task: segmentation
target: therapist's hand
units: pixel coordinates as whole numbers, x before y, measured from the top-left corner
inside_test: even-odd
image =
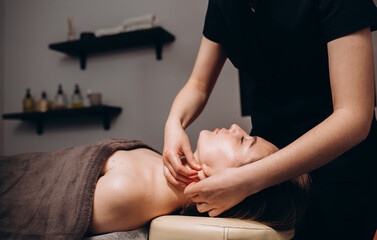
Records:
[[[184,193],[187,197],[190,197],[193,202],[196,203],[197,209],[200,213],[207,212],[212,217],[217,216],[220,214],[236,205],[245,199],[249,195],[247,194],[249,185],[240,175],[237,168],[229,168],[218,170],[213,170],[203,164],[202,166],[205,174],[209,177],[196,183],[192,183],[185,188]]]
[[[165,127],[164,146],[163,155],[164,171],[164,175],[170,183],[176,186],[186,187],[189,184],[197,180],[197,170],[201,170],[201,166],[195,158],[190,145],[189,139],[187,135],[181,125],[174,123],[167,123]],[[192,169],[187,168],[183,165],[187,162]]]

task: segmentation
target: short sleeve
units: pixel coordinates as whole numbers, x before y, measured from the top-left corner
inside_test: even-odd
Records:
[[[222,41],[221,33],[222,25],[221,27],[222,18],[219,10],[217,5],[216,4],[215,0],[209,0],[207,11],[204,24],[203,35],[210,40],[215,41],[213,42],[221,43]]]
[[[365,28],[370,27],[372,31],[377,30],[377,9],[375,5],[372,0],[319,0],[318,10],[321,23],[321,27],[326,41],[328,42],[341,37],[348,35]]]

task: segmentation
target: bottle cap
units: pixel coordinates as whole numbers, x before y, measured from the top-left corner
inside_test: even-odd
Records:
[[[80,90],[78,84],[75,84],[75,88],[74,93],[76,94],[80,94]]]
[[[62,86],[60,83],[58,86],[58,94],[63,94],[63,91]]]
[[[26,93],[26,98],[31,98],[30,88],[27,88]]]

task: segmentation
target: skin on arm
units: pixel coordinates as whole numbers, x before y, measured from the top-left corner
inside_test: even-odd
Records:
[[[189,140],[184,130],[197,118],[204,108],[208,100],[226,59],[226,55],[220,44],[211,41],[203,37],[197,58],[191,75],[188,81],[177,95],[172,105],[165,127],[163,158],[164,166],[164,174],[168,181],[174,185],[179,185],[183,187],[188,183],[194,181],[188,177],[197,175],[196,171],[201,169],[199,164],[195,159],[191,148]],[[186,169],[182,163],[180,156],[184,156],[186,161],[194,170]]]
[[[184,190],[187,196],[194,197],[195,201],[204,205],[200,211],[209,211],[209,216],[216,216],[242,201],[245,197],[269,187],[318,168],[328,163],[365,139],[369,133],[374,111],[374,89],[372,44],[370,28],[367,28],[344,37],[328,42],[329,68],[334,111],[329,117],[291,144],[264,159],[238,168],[231,168],[208,172],[209,178],[189,186]]]

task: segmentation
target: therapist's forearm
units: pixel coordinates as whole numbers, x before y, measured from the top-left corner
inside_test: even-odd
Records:
[[[223,66],[226,60],[226,55],[220,44],[211,41],[203,37],[197,58],[191,75],[188,81],[175,98],[166,124],[180,124],[185,129],[197,118],[204,108],[212,91]]]
[[[320,124],[292,143],[274,154],[261,160],[240,168],[240,175],[247,180],[244,188],[246,195],[250,195],[261,190],[300,175],[316,169],[328,163],[365,139],[369,133],[372,117],[363,119],[358,119],[352,111],[342,110],[338,110]]]
[[[189,81],[180,91],[177,95],[173,103],[168,117],[167,124],[172,122],[180,124],[184,129],[188,127],[200,114],[203,110],[208,100],[207,94],[204,93],[199,90]]]

